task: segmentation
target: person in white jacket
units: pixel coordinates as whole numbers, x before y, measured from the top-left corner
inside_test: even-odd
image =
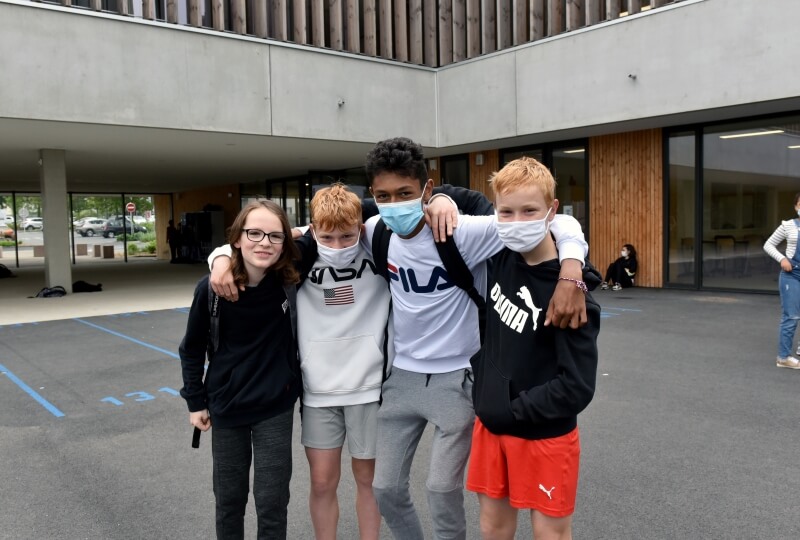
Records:
[[[784,220],[764,244],[764,250],[780,264],[779,285],[782,313],[779,329],[777,367],[796,369],[800,369],[800,360],[791,354],[794,337],[800,317],[800,253],[797,248],[800,231],[800,219]],[[794,211],[800,217],[800,193],[796,193],[795,198]],[[784,240],[786,244],[785,254],[781,253],[777,248]]]

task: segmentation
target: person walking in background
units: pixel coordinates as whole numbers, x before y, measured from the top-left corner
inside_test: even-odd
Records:
[[[259,539],[286,539],[287,511],[292,464],[291,447],[294,405],[301,392],[299,364],[294,334],[295,288],[300,277],[294,263],[299,257],[284,210],[272,201],[260,201],[244,207],[231,226],[228,239],[233,248],[231,266],[236,283],[246,285],[236,303],[213,299],[218,315],[213,321],[208,276],[198,282],[188,319],[186,334],[179,348],[184,385],[180,393],[187,403],[192,425],[205,432],[212,427],[213,486],[216,503],[216,532],[219,539],[244,539],[244,517],[248,499],[251,461],[254,469],[253,486]],[[209,364],[204,380],[203,375],[207,349],[212,334],[218,338],[217,350],[209,353]]]
[[[800,193],[796,193],[794,200],[794,209],[797,217],[783,221],[764,244],[764,251],[781,265],[779,276],[779,289],[782,312],[779,328],[777,366],[792,369],[800,369],[800,360],[791,354],[794,337],[800,317],[800,254],[797,249],[800,226]],[[786,241],[785,255],[781,253],[776,247]],[[800,356],[800,349],[795,355]]]
[[[169,245],[170,251],[170,262],[174,264],[177,260],[180,248],[180,235],[179,231],[175,228],[174,224],[174,220],[169,220],[167,230],[167,241]]]
[[[608,268],[603,282],[600,288],[604,290],[611,286],[612,290],[618,291],[624,288],[634,287],[634,277],[638,269],[638,263],[635,247],[631,244],[624,244],[621,250],[620,255]]]

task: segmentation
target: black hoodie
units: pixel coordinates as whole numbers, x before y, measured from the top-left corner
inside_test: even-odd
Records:
[[[292,333],[288,301],[282,285],[273,271],[267,273],[260,283],[241,292],[239,301],[233,303],[220,299],[219,347],[209,364],[203,381],[203,373],[209,336],[210,318],[208,303],[208,277],[201,279],[197,286],[187,322],[186,334],[179,348],[183,373],[184,387],[180,390],[191,412],[208,408],[214,427],[234,427],[254,424],[292,408],[300,393],[299,367],[296,345]]]
[[[600,319],[600,307],[590,294],[586,294],[587,324],[576,330],[544,325],[547,308],[558,280],[560,265],[556,259],[533,266],[528,265],[519,253],[504,248],[494,259],[494,269],[489,288],[485,342],[483,348],[470,359],[474,372],[473,401],[476,414],[490,432],[528,439],[551,438],[567,434],[577,426],[577,414],[589,404],[594,394],[598,358],[597,343]],[[588,263],[584,271],[584,278],[591,291],[600,281],[600,275]]]

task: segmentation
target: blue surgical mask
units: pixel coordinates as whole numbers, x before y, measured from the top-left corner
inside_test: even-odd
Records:
[[[394,232],[402,236],[407,236],[412,233],[424,216],[422,204],[422,197],[413,200],[395,203],[377,204],[380,215],[388,227]]]

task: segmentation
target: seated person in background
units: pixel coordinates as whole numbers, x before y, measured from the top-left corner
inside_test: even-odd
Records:
[[[610,285],[614,291],[619,289],[633,287],[633,279],[638,269],[638,265],[636,251],[633,245],[629,244],[624,244],[621,251],[620,257],[610,264],[600,289],[608,289]]]

